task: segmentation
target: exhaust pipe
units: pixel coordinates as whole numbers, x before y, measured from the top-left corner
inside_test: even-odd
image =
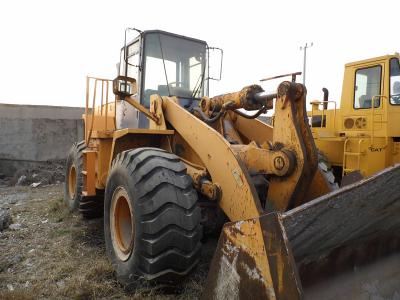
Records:
[[[324,94],[323,99],[324,103],[323,106],[324,110],[327,110],[328,108],[328,102],[327,102],[329,98],[329,93],[328,89],[324,87],[323,89],[322,87],[322,90]]]

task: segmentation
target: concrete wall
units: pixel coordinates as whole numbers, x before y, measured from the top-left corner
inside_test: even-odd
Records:
[[[85,108],[49,106],[25,105],[0,104],[0,172],[9,175],[13,175],[18,168],[27,167],[45,162],[49,160],[62,160],[66,158],[66,155],[73,142],[83,140],[83,122],[81,118]]]

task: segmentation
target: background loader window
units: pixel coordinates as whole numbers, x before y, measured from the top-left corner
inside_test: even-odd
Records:
[[[400,69],[399,60],[396,58],[392,58],[390,61],[390,103],[396,105],[400,105]]]
[[[355,85],[354,108],[359,109],[372,108],[372,98],[377,95],[380,95],[381,85],[381,66],[375,66],[373,67],[360,69],[356,71]],[[375,100],[375,108],[378,108],[380,105],[380,98]]]

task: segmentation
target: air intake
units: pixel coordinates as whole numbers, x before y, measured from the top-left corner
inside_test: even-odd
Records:
[[[352,118],[346,118],[344,121],[344,127],[347,129],[352,129],[354,126],[354,119]]]
[[[360,117],[355,120],[355,124],[356,128],[361,129],[362,129],[366,128],[366,124],[367,122],[366,118],[362,117]]]

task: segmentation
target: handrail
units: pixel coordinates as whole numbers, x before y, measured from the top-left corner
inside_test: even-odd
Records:
[[[86,130],[86,123],[85,126],[85,141],[87,145],[92,137],[96,108],[96,99],[97,93],[98,83],[101,82],[101,86],[100,109],[99,107],[98,112],[101,116],[105,115],[104,125],[107,132],[108,119],[109,91],[109,86],[113,81],[109,79],[99,78],[95,77],[87,76],[86,89],[86,100],[85,115],[87,116],[91,115],[90,129]],[[155,114],[151,113],[148,109],[138,102],[133,100],[130,96],[126,96],[122,99],[117,97],[114,102],[114,111],[116,116],[117,108],[117,100],[122,100],[133,106],[136,109],[146,115],[146,117],[152,120],[157,124],[159,124],[160,120]],[[90,86],[90,81],[94,81],[94,85],[92,105],[92,111],[89,115],[89,108]],[[114,125],[117,129],[116,117],[114,119]],[[104,106],[104,99],[105,100],[105,108]],[[104,107],[106,112],[104,114]]]
[[[88,79],[93,79],[101,81],[108,81],[112,82],[112,80],[103,78],[95,77],[91,76],[87,76]]]
[[[89,115],[88,114],[89,98],[89,78],[87,75],[86,82],[86,97],[85,112],[85,116]],[[86,129],[85,131],[85,142],[86,140]]]
[[[324,127],[323,126],[323,121],[325,116],[324,111],[328,109],[325,109],[325,105],[323,104],[327,104],[326,106],[327,108],[329,103],[334,103],[334,109],[333,126],[333,130],[337,129],[336,128],[336,115],[337,105],[336,101],[332,100],[325,101],[321,101],[315,100],[317,101],[311,101],[310,104],[312,105],[311,114],[311,119],[314,115],[314,105],[318,106],[318,111],[321,104],[323,106],[321,119],[321,123],[320,128]],[[327,124],[327,121],[324,123]]]
[[[87,76],[86,87],[86,102],[85,113],[86,117],[89,116],[89,107],[90,85],[90,81],[94,79],[94,87],[92,104],[91,111],[91,122],[89,131],[86,130],[86,123],[85,126],[85,141],[87,145],[91,138],[93,130],[95,116],[96,106],[96,102],[97,90],[98,82],[101,82],[101,106],[99,112],[101,117],[103,114],[104,98],[105,100],[105,129],[107,129],[107,124],[109,97],[109,85],[112,80],[108,79]],[[114,106],[116,113],[116,102]],[[103,95],[105,91],[106,95]],[[115,117],[114,122],[115,124]]]
[[[349,140],[349,138],[346,138],[344,144],[343,160],[342,174],[342,178],[345,174],[346,166],[346,159],[347,147],[347,143]]]
[[[109,83],[107,80],[106,89],[106,102],[105,117],[105,128],[107,131],[107,123],[108,119],[107,121],[108,113],[108,99],[109,87]]]
[[[103,100],[104,96],[103,98],[104,90],[104,81],[102,81],[101,84],[101,102],[100,109],[101,107],[100,115],[102,115],[103,111]]]
[[[363,138],[360,138],[358,144],[359,144],[358,147],[358,161],[357,166],[358,170],[360,170],[360,166],[361,154],[361,145],[364,140]]]
[[[94,86],[94,90],[92,106],[92,112],[91,125],[90,129],[86,143],[88,145],[89,140],[90,141],[93,129],[94,122],[95,106],[96,93],[97,87],[97,80],[96,78]]]
[[[382,98],[388,98],[384,95],[376,95],[372,97],[371,110],[371,145],[374,145],[374,131],[375,117],[374,119],[375,113],[375,100],[379,100]],[[383,101],[381,101],[380,104],[382,103],[382,107],[383,105]],[[381,105],[380,105],[376,108],[380,108]],[[380,121],[381,124],[384,122]]]
[[[274,77],[265,78],[260,80],[261,82],[266,81],[267,81],[275,79],[279,79],[279,78],[291,76],[292,78],[292,82],[296,82],[296,77],[297,75],[301,75],[303,73],[301,72],[293,72],[295,73],[290,73],[281,75],[273,76]]]

